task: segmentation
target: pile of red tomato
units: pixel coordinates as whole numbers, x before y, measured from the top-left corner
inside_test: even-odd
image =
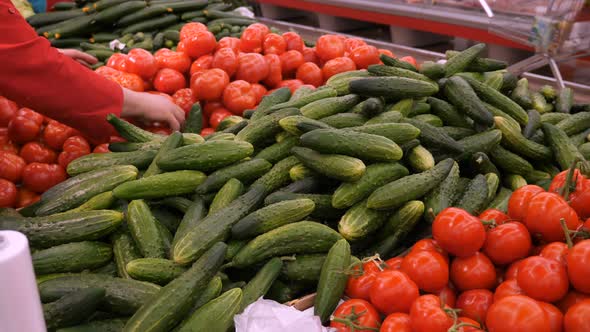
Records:
[[[38,200],[40,194],[67,178],[66,169],[69,162],[81,156],[94,152],[108,152],[108,144],[98,145],[92,151],[90,143],[74,129],[44,116],[27,108],[20,108],[13,102],[0,96],[0,207],[10,207],[17,208],[26,206]]]
[[[590,217],[590,181],[576,170],[576,188],[565,201],[558,193],[566,182],[567,170],[554,177],[548,191],[534,185],[527,185],[515,191],[509,201],[507,214],[497,210],[488,210],[476,217],[459,208],[447,208],[436,217],[432,226],[433,238],[418,241],[405,257],[394,257],[384,262],[374,258],[364,261],[361,269],[358,265],[347,283],[346,294],[350,299],[336,309],[330,325],[341,331],[424,332],[471,331],[506,332],[577,332],[590,331],[590,242],[587,238],[589,227],[580,220]]]
[[[254,108],[269,90],[287,86],[293,91],[304,85],[315,87],[323,85],[326,80],[337,73],[365,68],[380,61],[379,57],[381,53],[393,56],[391,52],[368,45],[361,39],[330,35],[319,36],[315,48],[306,47],[301,37],[296,32],[286,32],[281,35],[274,33],[264,24],[256,23],[249,26],[239,38],[225,37],[216,42],[214,35],[202,23],[188,23],[180,30],[180,40],[175,51],[163,48],[153,54],[141,49],[133,49],[127,54],[115,54],[108,61],[106,65],[95,70],[100,74],[117,82],[123,86],[136,91],[150,91],[171,96],[172,100],[187,112],[196,101],[200,102],[204,112],[204,135],[211,133],[222,119],[233,114],[241,115],[244,110]],[[406,57],[401,59],[417,65],[413,57]]]

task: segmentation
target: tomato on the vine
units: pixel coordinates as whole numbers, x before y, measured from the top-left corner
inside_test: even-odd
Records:
[[[433,237],[442,248],[453,255],[461,257],[469,257],[482,248],[486,238],[486,234],[484,226],[478,218],[471,215],[464,210],[457,208],[450,207],[443,210],[437,215],[432,225],[432,229]]]
[[[421,290],[428,292],[436,292],[444,288],[449,283],[449,267],[443,256],[435,251],[415,251],[408,254],[403,260],[401,266],[401,271],[405,272],[416,284]]]
[[[268,76],[269,72],[269,66],[267,62],[264,57],[260,54],[255,53],[241,54],[238,59],[238,66],[235,75],[235,80],[242,80],[251,83],[257,83],[263,80]]]
[[[315,51],[315,48],[311,48],[307,47],[303,49],[302,54],[305,62],[309,62],[313,63],[317,65],[320,65],[321,60],[320,60]]]
[[[449,284],[442,289],[435,293],[433,294],[438,296],[443,304],[453,308],[456,306],[457,295],[453,287]]]
[[[590,300],[584,300],[572,306],[567,312],[564,317],[564,327],[566,332],[581,332],[590,331],[590,320],[587,318],[590,317]]]
[[[211,65],[212,68],[218,68],[226,72],[229,77],[233,76],[236,72],[238,68],[239,63],[238,62],[238,58],[235,52],[230,48],[221,48],[216,51],[213,58]]]
[[[569,279],[573,287],[578,291],[583,293],[590,294],[590,279],[588,278],[590,271],[590,240],[584,240],[574,245],[569,251],[567,258],[567,268]]]
[[[182,108],[185,113],[185,114],[189,112],[193,105],[197,100],[195,97],[191,88],[185,88],[179,90],[175,92],[171,99],[173,99],[175,104]]]
[[[19,182],[22,176],[23,170],[26,164],[24,160],[19,156],[8,152],[0,151],[0,178],[6,179],[15,183]]]
[[[559,220],[564,219],[568,229],[573,230],[577,230],[581,223],[576,213],[560,195],[553,193],[543,192],[536,195],[530,199],[526,215],[524,218],[524,222],[532,235],[546,242],[562,241],[566,238]]]
[[[19,153],[19,149],[17,145],[13,143],[7,137],[4,139],[0,139],[0,151],[6,152],[14,154],[18,154]]]
[[[0,96],[0,127],[6,127],[10,121],[15,115],[18,109],[18,106],[13,102],[4,97]]]
[[[544,189],[536,185],[526,185],[519,188],[513,192],[509,200],[508,205],[508,215],[513,219],[523,222],[527,212],[529,203],[532,198],[536,195],[545,191]]]
[[[124,71],[126,68],[127,55],[122,53],[115,53],[111,56],[110,56],[106,64],[106,66],[120,71]]]
[[[58,156],[57,162],[63,169],[67,169],[67,167],[69,163],[78,158],[88,154],[88,153],[85,152],[81,150],[75,150],[73,151],[62,151]]]
[[[296,78],[307,84],[313,85],[315,87],[322,85],[323,81],[323,75],[321,70],[315,63],[311,62],[306,62],[299,67],[296,72]]]
[[[552,242],[547,245],[543,248],[539,254],[539,256],[557,261],[565,266],[567,263],[566,259],[569,251],[567,244],[562,242]]]
[[[531,237],[526,227],[521,222],[508,222],[500,225],[488,231],[486,240],[483,247],[483,251],[495,264],[500,265],[509,264],[528,255],[532,247]]]
[[[41,194],[55,185],[65,181],[67,176],[64,170],[60,165],[54,164],[32,163],[26,166],[23,171],[23,184],[29,189]]]
[[[351,298],[370,300],[370,291],[377,274],[381,271],[381,269],[378,262],[371,260],[360,265],[355,266],[353,269],[353,275],[348,278],[347,284],[345,290],[345,294]]]
[[[326,34],[328,35],[323,35],[317,39],[316,46],[316,52],[322,60],[326,61],[344,56],[345,50],[345,45],[343,40],[339,36]]]
[[[50,149],[42,144],[38,142],[30,142],[25,144],[22,148],[20,152],[20,156],[24,159],[26,163],[38,162],[41,163],[46,163],[50,164],[55,162],[57,158],[57,154],[54,150]]]
[[[399,270],[401,269],[401,265],[404,259],[405,258],[401,257],[397,256],[399,257],[394,257],[389,259],[385,261],[385,268],[390,269]]]
[[[527,295],[536,300],[548,302],[558,301],[567,294],[569,287],[568,275],[565,267],[560,263],[554,260],[538,256],[532,256],[523,260],[519,265],[517,280],[519,286]]]
[[[157,64],[159,68],[167,68],[175,70],[182,73],[186,73],[189,69],[191,65],[191,60],[189,56],[182,52],[177,52],[164,48],[157,51],[154,55]]]
[[[388,315],[382,323],[379,332],[412,332],[411,327],[411,323],[409,314],[403,313],[394,313],[389,315]]]
[[[339,57],[330,60],[326,62],[322,68],[322,71],[324,80],[328,80],[331,77],[339,73],[351,71],[356,70],[356,66],[354,62],[350,58],[346,57]]]
[[[32,204],[36,202],[40,199],[40,195],[26,188],[21,186],[18,191],[17,198],[16,207],[18,208],[25,207]]]
[[[257,98],[252,88],[251,84],[245,81],[241,80],[237,80],[228,84],[223,93],[222,100],[223,98],[223,103],[227,108],[229,110],[235,114],[242,115],[243,111],[247,109],[252,109],[255,107]],[[217,127],[212,125],[213,128]]]
[[[494,295],[490,290],[486,289],[473,289],[461,293],[457,299],[456,306],[457,309],[461,309],[461,315],[468,317],[474,320],[482,322],[484,321],[488,310],[494,300]]]
[[[14,183],[6,179],[0,178],[0,208],[6,208],[15,207],[17,200],[17,189]]]
[[[89,154],[91,150],[90,148],[90,144],[88,142],[84,137],[80,136],[72,136],[65,140],[65,141],[62,148],[63,151],[69,151],[67,152],[75,151],[79,151],[84,153],[85,154]]]
[[[163,92],[172,95],[177,91],[186,87],[186,82],[185,78],[183,74],[177,71],[172,69],[165,68],[159,70],[156,74],[153,81],[154,87],[157,91]]]
[[[487,209],[478,216],[479,219],[483,221],[492,221],[496,224],[494,225],[499,225],[503,224],[511,218],[508,215],[501,211],[497,209]],[[487,225],[486,226],[486,230],[487,229],[491,228]]]
[[[493,303],[489,309],[486,319],[486,326],[490,332],[510,332],[514,331],[525,332],[551,332],[549,321],[545,312],[538,302],[529,297],[520,295],[516,295],[503,298]]]
[[[411,306],[410,313],[410,317],[412,332],[447,332],[453,324],[453,320],[450,315],[445,312],[438,297],[430,294],[431,295],[423,295],[417,298]]]
[[[357,332],[369,332],[380,326],[380,315],[372,304],[362,299],[350,299],[338,306],[334,313],[330,323],[330,327],[337,329],[338,332],[348,332],[353,330],[348,327],[347,322],[352,323],[357,326],[366,328],[354,329]]]
[[[409,276],[403,272],[395,270],[384,270],[376,275],[370,290],[370,298],[371,302],[381,313],[388,314],[399,312],[408,313],[412,304],[419,296],[419,289],[415,282],[411,280]]]
[[[191,79],[191,89],[196,99],[202,101],[212,101],[219,100],[230,80],[226,72],[221,69],[215,68],[206,71],[200,75],[194,75]]]
[[[491,289],[495,286],[497,281],[496,276],[496,271],[494,265],[486,255],[480,252],[478,252],[468,257],[456,257],[451,264],[450,273],[451,280],[458,290],[464,291],[472,289]]]

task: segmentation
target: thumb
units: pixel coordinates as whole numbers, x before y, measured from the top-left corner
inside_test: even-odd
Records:
[[[180,129],[180,124],[179,122],[174,115],[173,115],[171,111],[167,116],[167,121],[172,131],[179,131]]]

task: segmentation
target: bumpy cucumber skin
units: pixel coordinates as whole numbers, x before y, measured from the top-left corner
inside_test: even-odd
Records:
[[[374,232],[381,227],[389,215],[387,212],[370,209],[366,208],[366,200],[363,200],[349,209],[340,220],[338,224],[338,231],[344,238],[350,241],[354,241],[362,239]]]
[[[304,165],[317,172],[332,178],[347,182],[351,182],[360,179],[365,172],[366,167],[362,160],[352,157],[335,154],[321,154],[311,149],[300,147],[294,147],[291,151],[293,155],[297,157]]]
[[[351,256],[350,246],[344,238],[335,243],[330,249],[322,267],[320,278],[318,285],[318,289],[314,303],[314,314],[319,316],[322,322],[326,322],[336,307],[344,292],[348,278],[344,271],[349,267]]]
[[[233,288],[220,296],[212,300],[197,310],[184,322],[178,327],[178,332],[219,331],[227,331],[233,324],[233,319],[234,315],[238,314],[240,310],[240,304],[243,300],[243,291],[238,288]]]
[[[456,207],[461,208],[473,215],[477,215],[485,209],[487,201],[488,193],[488,187],[486,178],[483,174],[478,174],[469,184],[466,190],[463,195],[455,205]]]
[[[436,215],[446,208],[452,206],[456,199],[456,193],[459,180],[459,165],[455,162],[454,162],[447,176],[435,189],[428,193],[424,200],[425,212],[424,216],[427,221],[433,222]]]
[[[273,283],[279,275],[283,266],[283,262],[280,258],[276,257],[269,260],[243,288],[243,295],[240,307],[240,311],[244,310],[247,306],[251,304],[267,293]]]
[[[64,244],[47,249],[34,252],[32,255],[33,266],[36,274],[64,273],[65,272],[80,272],[86,269],[93,269],[104,265],[110,261],[113,253],[109,245],[99,242],[83,241]]]
[[[138,258],[127,263],[126,268],[127,273],[134,279],[154,283],[160,285],[165,285],[186,271],[186,268],[178,265],[171,261],[166,259],[154,258]]]

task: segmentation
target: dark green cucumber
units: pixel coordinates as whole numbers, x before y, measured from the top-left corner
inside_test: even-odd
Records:
[[[443,148],[452,152],[456,152],[460,153],[464,152],[464,148],[456,141],[449,136],[442,130],[429,124],[410,118],[411,119],[403,119],[402,121],[410,124],[420,130],[420,138],[422,143],[431,146],[435,146]]]
[[[495,116],[503,117],[504,118],[508,121],[516,128],[521,126],[520,123],[511,116],[496,107],[491,105],[492,104],[485,103],[484,104],[489,111]],[[527,114],[527,118],[528,120],[528,116]]]
[[[134,24],[128,26],[123,29],[121,33],[124,34],[133,33],[157,29],[169,26],[177,22],[178,22],[178,16],[172,14],[168,14],[160,17],[144,20]]]
[[[256,120],[262,117],[262,116],[270,114],[266,111],[273,106],[279,104],[287,102],[291,97],[291,92],[289,88],[284,87],[276,90],[274,92],[263,97],[261,101],[257,107],[251,118],[252,121]]]
[[[486,45],[482,43],[479,43],[468,48],[449,58],[445,64],[445,77],[449,77],[455,74],[463,71],[478,57],[481,52],[485,49]]]
[[[276,257],[269,260],[243,288],[243,295],[240,307],[240,311],[242,311],[249,305],[253,303],[261,297],[265,296],[273,283],[279,275],[283,266],[283,262],[280,258]]]
[[[81,9],[76,9],[72,10],[52,12],[38,13],[34,15],[27,18],[27,22],[33,27],[38,28],[56,23],[60,23],[73,18],[81,16],[87,14]]]
[[[309,283],[303,282],[284,282],[280,280],[275,280],[268,293],[268,298],[277,302],[287,304],[287,302],[294,300],[309,290]],[[319,270],[318,273],[319,276]]]
[[[469,128],[459,127],[449,126],[445,126],[441,128],[440,129],[444,132],[450,137],[456,140],[459,140],[475,134],[476,133],[473,129]]]
[[[49,329],[72,326],[80,323],[91,316],[104,298],[106,293],[104,288],[85,288],[65,295],[57,301],[43,305],[43,314],[45,319],[46,327]]]
[[[390,257],[392,252],[398,248],[420,220],[425,211],[425,206],[423,202],[414,200],[406,203],[397,210],[394,213],[387,222],[384,228],[384,232],[385,238],[376,244],[369,252],[370,255],[378,254],[382,257],[386,258]]]
[[[384,111],[384,102],[382,98],[372,97],[373,98],[368,98],[354,106],[351,110],[351,113],[355,114],[359,114],[363,115],[367,117],[372,117],[381,113]]]
[[[150,6],[124,16],[119,19],[116,24],[117,27],[126,27],[133,24],[158,16],[160,16],[168,12],[167,8],[163,5],[152,5]]]
[[[342,96],[350,93],[349,85],[350,81],[360,78],[370,76],[367,70],[358,70],[346,72],[339,73],[331,77],[326,81],[326,85],[332,88],[336,91],[338,96]]]
[[[100,168],[104,168],[119,165],[132,165],[140,169],[147,167],[152,161],[158,152],[154,150],[149,150],[147,151],[119,152],[115,153],[94,153],[78,158],[68,164],[67,171],[69,175],[77,175],[86,172],[92,171]]]
[[[142,150],[156,150],[161,147],[162,141],[158,140],[148,142],[144,143],[119,142],[114,142],[109,144],[109,152],[128,152]]]
[[[505,69],[508,65],[508,63],[504,61],[488,58],[477,57],[470,62],[465,71],[472,72],[487,72]],[[445,53],[447,58],[451,58],[461,52],[448,49]]]
[[[239,288],[234,288],[227,291],[220,296],[212,300],[201,307],[189,316],[175,331],[181,332],[216,331],[226,331],[233,326],[233,317],[240,312],[240,305],[243,301],[243,291]]]
[[[382,136],[388,138],[397,144],[403,144],[419,137],[422,131],[418,127],[408,123],[383,123],[381,124],[366,124],[362,126],[346,128],[343,130],[349,130],[364,133]],[[420,122],[419,125],[424,123]],[[431,126],[426,129],[430,129]],[[436,127],[432,127],[437,130]]]
[[[541,181],[547,180],[551,180],[552,176],[548,173],[543,171],[535,170],[533,170],[533,171],[525,175],[524,175],[527,182],[527,183],[531,183],[535,184]]]
[[[191,312],[192,313],[198,309],[212,300],[216,298],[221,294],[223,285],[221,276],[218,276],[222,273],[220,272],[213,278],[211,280],[204,291],[200,294],[197,300],[192,307]]]
[[[478,152],[488,152],[495,147],[499,145],[502,139],[502,131],[495,129],[493,129],[470,136],[464,138],[458,141],[464,149],[464,153],[455,158],[460,161],[471,158],[472,154]]]
[[[583,112],[581,113],[577,113],[570,116],[559,122],[556,126],[563,131],[569,136],[579,133],[589,128],[590,128],[590,112]]]
[[[58,329],[56,332],[118,332],[122,330],[128,318],[111,318],[113,319],[95,320],[90,322],[70,327]]]
[[[118,198],[130,200],[137,199],[149,199],[188,194],[194,192],[199,185],[205,181],[206,175],[199,171],[183,170],[153,175],[148,178],[145,177],[140,179],[126,182],[116,187],[113,191],[114,196]]]
[[[527,115],[529,120],[527,124],[523,129],[523,136],[530,139],[541,126],[541,116],[537,110],[529,110]]]
[[[436,215],[446,208],[451,206],[456,201],[457,195],[457,190],[459,179],[459,165],[455,162],[444,180],[436,187],[425,196],[423,206],[425,219],[430,222],[433,222]]]
[[[147,258],[165,258],[167,253],[165,248],[164,241],[160,233],[157,225],[157,221],[151,212],[148,205],[142,200],[135,200],[129,203],[128,210],[127,221],[130,232],[142,255]]]
[[[157,202],[158,205],[162,205],[168,207],[173,208],[179,211],[179,212],[186,213],[186,212],[192,203],[193,202],[189,199],[179,196],[175,196],[171,197],[168,197],[161,200]]]
[[[36,274],[44,274],[74,272],[80,272],[84,270],[97,268],[106,264],[111,260],[113,254],[111,246],[100,242],[86,241],[81,242],[69,243],[34,252],[32,255],[33,266]]]
[[[517,83],[517,85],[510,95],[510,98],[524,108],[527,109],[533,108],[531,94],[528,87],[528,80],[525,78],[521,78]]]
[[[219,140],[221,141],[208,141],[201,144],[194,144],[185,146],[169,151],[163,155],[158,162],[158,166],[162,169],[167,171],[180,170],[188,170],[186,169],[205,171],[205,172],[215,170],[230,165],[251,155],[254,150],[253,146],[248,142]]]
[[[278,142],[260,151],[254,158],[259,159],[263,159],[273,164],[291,155],[290,151],[292,147],[296,146],[299,140],[298,137],[291,136],[284,139],[280,142]]]
[[[299,110],[294,108],[287,108],[265,116],[255,121],[250,122],[249,124],[236,135],[236,140],[239,141],[247,142],[255,146],[257,146],[267,139],[272,137],[281,131],[282,129],[279,123],[280,120],[286,117],[300,114]]]
[[[433,168],[425,172],[418,174],[410,175],[394,181],[377,189],[368,197],[367,208],[382,210],[383,209],[390,209],[398,207],[404,204],[405,202],[419,198],[423,196],[442,182],[448,175],[454,163],[452,159],[447,159],[440,162]]]
[[[178,324],[182,319],[191,309],[200,294],[207,286],[210,281],[218,271],[223,261],[226,249],[226,245],[220,242],[214,245],[206,252],[192,265],[190,269],[164,287],[135,313],[125,325],[124,332],[138,331],[168,331]]]
[[[374,97],[384,97],[396,99],[409,98],[414,98],[427,97],[436,94],[438,91],[438,85],[430,83],[425,81],[402,77],[369,77],[354,80],[350,82],[350,91],[353,93],[365,96]]]
[[[213,214],[227,206],[244,192],[244,186],[238,179],[232,178],[226,182],[222,188],[220,189],[211,203],[209,209],[209,214]]]
[[[101,11],[95,15],[94,19],[93,24],[104,24],[108,25],[112,24],[118,20],[125,15],[145,9],[147,5],[145,1],[126,1],[114,6],[113,6]]]
[[[487,209],[497,209],[506,213],[507,211],[507,207],[509,199],[512,193],[512,191],[504,187],[500,187],[500,189],[498,193],[492,202],[488,205]]]
[[[348,278],[347,274],[343,272],[349,267],[351,256],[350,246],[344,238],[336,242],[330,249],[322,267],[318,285],[318,289],[314,303],[314,314],[320,317],[322,322],[326,322],[338,304],[344,292]]]
[[[177,228],[180,223],[182,218],[182,214],[174,210],[166,208],[165,206],[159,205],[156,205],[149,208],[156,219],[156,220],[170,232],[174,232]]]
[[[244,246],[232,260],[231,265],[238,268],[254,264],[263,261],[268,258],[286,255],[299,254],[307,254],[325,252],[337,241],[342,238],[341,235],[327,226],[314,222],[303,221],[289,224],[288,224],[270,231],[257,237]]]
[[[570,113],[570,111],[572,107],[574,98],[573,97],[573,90],[570,88],[566,87],[562,89],[561,89],[558,94],[556,99],[555,106],[556,111],[562,113]]]
[[[187,270],[185,267],[178,265],[172,261],[160,258],[138,258],[127,263],[126,268],[127,273],[134,279],[149,282],[160,285],[165,285],[181,275]]]
[[[272,166],[269,162],[263,159],[251,159],[253,160],[246,161],[220,169],[209,175],[205,181],[197,188],[196,193],[204,194],[218,190],[231,178],[235,178],[246,184],[250,183],[270,170]]]
[[[374,210],[367,208],[366,200],[362,200],[349,209],[340,220],[338,224],[338,231],[344,238],[350,241],[357,241],[365,238],[379,229],[387,219],[389,215],[387,212]]]
[[[290,100],[286,102],[279,103],[269,107],[265,112],[271,112],[271,113],[280,109],[289,108],[300,108],[315,101],[328,98],[334,97],[338,94],[333,88],[327,87],[322,87],[309,94],[295,100]]]
[[[391,57],[385,54],[381,54],[380,56],[380,60],[386,65],[394,67],[397,67],[416,72],[418,71],[416,67],[410,63],[393,57]]]
[[[105,62],[113,55],[116,53],[112,51],[104,49],[89,49],[91,50],[86,50],[85,53],[92,55],[100,61]]]
[[[332,128],[331,126],[327,125],[322,122],[298,115],[290,116],[283,118],[278,122],[281,128],[290,134],[295,136],[299,136],[307,132],[317,129],[325,129]]]
[[[443,123],[442,119],[437,116],[433,114],[421,114],[411,117],[414,119],[431,125],[435,127],[442,127]]]
[[[321,122],[331,127],[340,129],[343,128],[361,126],[367,122],[368,118],[361,114],[351,113],[341,113],[326,117],[319,120]]]
[[[445,101],[434,97],[429,97],[428,102],[431,106],[432,112],[440,118],[442,119],[445,125],[458,127],[469,128],[473,128],[473,123],[467,118],[462,114],[457,111],[452,105]]]
[[[284,192],[278,191],[268,196],[265,200],[265,205],[274,204],[280,202],[301,199],[309,199],[313,201],[315,205],[315,208],[310,217],[318,219],[333,219],[338,218],[346,211],[334,208],[331,204],[332,195],[322,194],[308,194]]]
[[[566,170],[569,169],[575,160],[583,161],[584,159],[576,146],[570,140],[564,131],[553,125],[548,123],[542,124],[542,128],[545,138],[549,144],[557,162],[562,170]]]
[[[92,14],[88,15],[84,15],[72,18],[60,23],[50,30],[42,34],[49,38],[53,38],[57,39],[66,38],[77,36],[85,34],[90,33],[97,30],[97,26],[92,24],[93,20],[97,14]]]
[[[156,155],[149,166],[143,174],[142,178],[146,178],[161,173],[162,171],[157,165],[158,160],[162,157],[161,156],[169,151],[179,147],[182,145],[183,139],[182,134],[178,132],[174,132],[166,138],[160,147]]]
[[[503,185],[514,191],[521,187],[528,185],[526,180],[523,176],[515,174],[508,174],[503,177]]]
[[[111,241],[114,259],[116,264],[119,277],[124,278],[131,279],[131,276],[127,272],[126,267],[127,263],[133,260],[140,258],[141,256],[137,248],[135,243],[128,230],[121,229],[115,233],[110,236]]]
[[[300,147],[295,147],[291,149],[292,154],[298,158],[303,164],[316,172],[332,178],[347,182],[357,181],[365,173],[365,164],[359,159],[353,157],[335,154],[321,154],[311,149]]]
[[[488,187],[486,177],[481,174],[477,174],[469,184],[466,189],[462,196],[455,205],[457,207],[463,209],[473,215],[477,215],[484,211],[487,205],[488,191]]]
[[[453,77],[449,78],[444,88],[445,94],[449,101],[462,112],[474,120],[474,121],[487,127],[491,127],[493,124],[493,115],[488,110],[467,81],[457,75]]]
[[[573,144],[577,147],[586,142],[589,134],[590,134],[590,129],[588,129],[586,130],[574,135],[570,135],[569,138],[572,143]]]
[[[501,176],[500,172],[494,164],[486,153],[482,152],[477,152],[472,155],[471,162],[471,166],[476,173],[480,174],[484,174],[492,173],[498,175],[496,176]]]
[[[509,149],[522,156],[535,160],[549,160],[552,156],[551,150],[547,147],[527,139],[517,129],[512,127],[504,118],[499,117],[495,117],[496,127],[502,131],[502,144]]]
[[[86,211],[108,209],[114,203],[116,199],[113,195],[112,191],[108,191],[103,193],[95,195],[87,201],[81,205],[68,211],[72,212],[82,212]]]
[[[302,220],[314,211],[315,203],[309,199],[297,199],[284,201],[269,205],[252,213],[241,220],[232,227],[232,238],[237,239],[250,238],[264,233],[284,225]]]
[[[132,314],[140,307],[147,302],[160,290],[159,286],[149,283],[126,279],[116,278],[98,274],[83,273],[81,274],[74,274],[60,277],[45,281],[39,285],[39,293],[43,302],[54,301],[69,293],[88,288],[103,288],[107,291],[103,307],[109,311],[122,315],[127,315]]]
[[[200,134],[203,125],[202,120],[203,122],[203,117],[201,108],[199,103],[197,101],[191,108],[187,117],[183,131],[183,132],[187,133],[191,133]]]
[[[123,138],[130,142],[148,142],[160,138],[161,140],[161,136],[142,129],[124,120],[119,118],[113,114],[107,115],[107,120],[116,130]]]
[[[97,211],[75,212],[67,212],[45,217],[22,218],[18,217],[14,218],[3,217],[0,223],[0,229],[7,230],[16,230],[26,235],[31,245],[35,247],[44,248],[66,243],[90,240],[96,240],[115,231],[123,220],[123,214],[115,211],[107,210],[95,210]]]
[[[216,131],[222,131],[227,128],[231,126],[244,120],[244,118],[240,116],[233,115],[225,118],[220,122],[215,130]]]
[[[424,61],[421,65],[419,71],[420,73],[433,80],[437,80],[445,76],[445,66],[442,64],[437,63],[432,61]]]
[[[201,220],[208,214],[208,210],[204,201],[201,197],[197,196],[188,208],[181,221],[175,233],[172,245],[173,246],[197,224]]]
[[[579,146],[578,149],[582,156],[586,159],[590,159],[590,141]]]
[[[409,165],[415,172],[422,172],[432,168],[435,164],[435,160],[431,153],[427,149],[420,145],[411,148],[405,156],[405,160]]]
[[[403,117],[402,113],[398,111],[388,111],[380,114],[368,120],[364,123],[363,124],[359,124],[356,126],[369,125],[389,123],[398,123]],[[345,113],[341,115],[345,115],[349,113]],[[336,127],[338,126],[333,126]],[[353,127],[355,126],[350,126]]]
[[[369,65],[368,72],[376,76],[383,76],[404,77],[413,79],[420,80],[434,84],[435,83],[431,79],[424,75],[415,71],[410,70],[397,67],[392,67],[392,66],[373,64],[375,65]]]
[[[321,268],[326,258],[326,254],[312,254],[308,255],[298,255],[291,259],[285,259],[281,273],[281,278],[286,280],[293,281],[316,283],[319,279],[321,271]]]
[[[500,146],[498,146],[490,151],[490,156],[495,165],[497,165],[503,172],[515,174],[525,175],[532,171],[533,169],[532,165],[525,159],[507,150]]]
[[[484,79],[483,83],[491,87],[496,90],[501,90],[503,83],[504,74],[500,72],[492,72],[490,73],[484,73]]]
[[[360,99],[359,95],[349,94],[350,95],[320,99],[307,104],[301,108],[301,114],[308,118],[317,120],[340,113],[346,112],[354,106],[359,103]]]

